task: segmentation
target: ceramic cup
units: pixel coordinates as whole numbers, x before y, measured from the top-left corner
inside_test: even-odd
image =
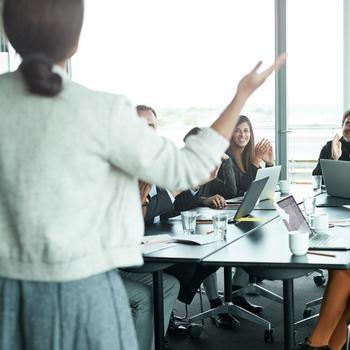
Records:
[[[293,254],[297,256],[305,255],[307,253],[309,246],[309,236],[308,232],[294,231],[290,232],[289,233],[289,248],[292,253]]]

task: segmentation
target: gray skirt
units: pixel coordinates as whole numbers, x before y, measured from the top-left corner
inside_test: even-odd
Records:
[[[0,278],[0,350],[6,350],[131,350],[138,349],[136,336],[126,293],[118,272],[112,271],[77,281],[60,283],[30,282]]]

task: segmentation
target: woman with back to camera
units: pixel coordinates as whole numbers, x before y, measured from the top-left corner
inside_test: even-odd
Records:
[[[179,151],[170,141],[156,135],[136,114],[136,110],[125,97],[90,90],[69,80],[63,68],[77,47],[83,19],[83,0],[5,0],[3,11],[4,28],[10,43],[23,59],[18,71],[0,76],[0,192],[0,326],[0,348],[13,350],[80,349],[138,349],[126,294],[116,268],[142,264],[141,241],[144,229],[138,187],[138,178],[170,189],[184,189],[204,181],[218,164],[226,148],[241,109],[248,98],[285,59],[283,55],[263,73],[257,74],[258,65],[240,81],[235,97],[218,119]]]

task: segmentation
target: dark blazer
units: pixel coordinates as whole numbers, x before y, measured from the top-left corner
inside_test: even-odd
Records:
[[[163,219],[178,215],[175,211],[175,209],[171,199],[167,191],[163,189],[157,188],[157,194],[149,198],[149,203],[146,208],[146,212],[144,218],[145,224],[153,224],[154,218],[159,216]]]
[[[330,159],[331,157],[331,153],[332,141],[328,141],[326,144],[321,150],[319,157],[318,162],[315,168],[312,173],[312,175],[322,175],[322,172],[320,164],[320,159]],[[350,159],[350,142],[348,142],[342,137],[341,136],[340,141],[342,145],[342,152],[341,156],[338,160],[344,160],[349,161]]]
[[[165,272],[177,278],[180,283],[180,289],[178,299],[183,302],[190,303],[203,280],[212,273],[216,271],[219,268],[215,266],[203,266],[198,264],[188,263],[178,263],[165,270]],[[149,203],[147,207],[144,219],[146,224],[153,224],[154,218],[159,215],[162,221],[163,220],[179,214],[175,210],[167,191],[163,189],[157,188],[157,194],[150,198],[149,199]]]
[[[192,209],[203,205],[203,199],[217,194],[222,196],[226,199],[233,198],[237,196],[237,190],[235,177],[232,160],[228,159],[223,161],[220,170],[221,178],[216,178],[209,182],[205,184],[200,186],[198,191],[194,196],[190,190],[181,192],[176,198],[174,204],[175,210],[179,212]]]
[[[231,158],[234,174],[235,183],[234,185],[236,189],[236,196],[242,196],[249,188],[251,184],[255,179],[257,172],[258,168],[254,165],[250,164],[248,169],[245,173],[241,171],[241,170],[237,164],[231,151],[229,149],[226,151],[227,155]],[[221,172],[220,171],[218,177],[221,178],[222,176]]]

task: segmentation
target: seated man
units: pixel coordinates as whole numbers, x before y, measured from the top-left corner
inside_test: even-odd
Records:
[[[201,283],[203,282],[211,308],[217,307],[222,304],[218,294],[216,275],[215,273],[218,267],[204,267],[198,264],[178,263],[164,271],[174,276],[180,281],[180,290],[178,298],[181,301],[189,304],[192,300]],[[179,212],[187,209],[180,206],[175,207],[174,203],[181,194],[175,193],[170,193],[169,191],[152,186],[144,182],[139,181],[140,194],[142,203],[145,222],[147,224],[152,224],[179,214]],[[221,314],[212,318],[213,322],[219,327],[226,328],[232,328],[240,323],[227,314]],[[147,121],[149,126],[156,128],[156,116],[154,110],[146,106],[137,106],[139,116]],[[208,200],[208,205],[215,205],[217,197],[213,196],[213,198]],[[225,200],[221,197],[223,202]]]
[[[151,273],[139,273],[123,271],[120,271],[120,275],[123,280],[128,296],[131,308],[140,350],[150,350],[152,346],[153,332],[153,305],[152,294],[153,282]],[[171,313],[178,296],[179,290],[179,283],[176,278],[168,274],[164,273],[163,276],[163,284],[164,288],[163,292],[164,298],[164,329],[167,329]],[[146,187],[147,194],[151,188],[148,184]],[[149,124],[153,124],[153,119],[150,117]],[[143,108],[137,110],[139,114],[142,113]],[[142,197],[140,201],[145,201]],[[143,193],[146,191],[143,187]]]
[[[342,120],[342,136],[340,139],[338,134],[335,135],[331,141],[328,141],[321,151],[316,168],[313,170],[312,175],[322,175],[322,172],[320,164],[320,159],[326,159],[341,160],[350,161],[350,109],[344,113]]]

